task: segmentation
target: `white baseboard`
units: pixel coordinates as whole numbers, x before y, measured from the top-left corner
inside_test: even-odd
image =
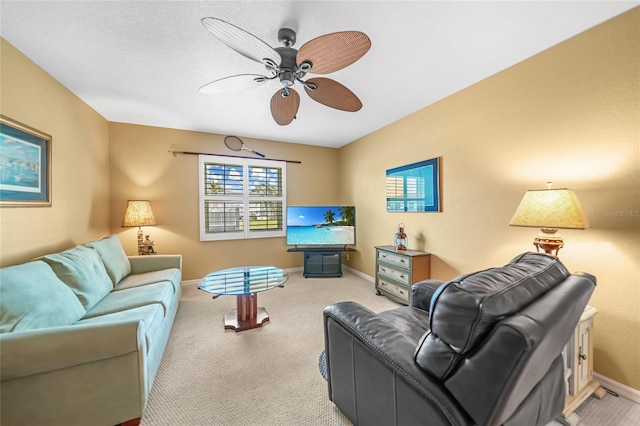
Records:
[[[621,396],[626,398],[636,403],[640,404],[640,391],[615,381],[611,379],[601,375],[597,373],[594,373],[594,379],[598,381],[603,387],[616,393]]]
[[[198,285],[200,281],[201,280],[196,279],[194,280],[185,280],[181,281],[181,286],[190,285]]]
[[[374,283],[374,278],[357,270],[345,265],[343,265],[343,269],[345,269],[350,272],[372,283]]]

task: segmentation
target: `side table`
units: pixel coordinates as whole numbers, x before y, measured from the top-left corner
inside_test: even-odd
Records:
[[[565,379],[567,383],[567,393],[563,413],[571,425],[577,425],[580,420],[574,412],[592,393],[598,399],[605,397],[606,391],[593,377],[593,339],[592,332],[593,322],[597,309],[589,305],[585,309],[575,330],[573,335],[564,350],[565,360]]]

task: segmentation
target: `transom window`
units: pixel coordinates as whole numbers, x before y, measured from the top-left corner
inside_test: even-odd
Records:
[[[273,237],[281,237],[286,235],[286,163],[268,160],[236,158],[208,155],[199,155],[200,241]]]

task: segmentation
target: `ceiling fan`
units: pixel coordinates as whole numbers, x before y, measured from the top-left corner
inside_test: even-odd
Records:
[[[221,93],[258,86],[272,80],[278,79],[282,86],[272,97],[270,103],[271,113],[276,123],[282,126],[290,124],[296,116],[301,98],[294,88],[296,82],[300,83],[311,98],[320,103],[339,110],[354,112],[361,109],[362,104],[358,97],[348,88],[334,80],[322,77],[304,79],[308,73],[317,74],[328,74],[344,68],[361,58],[371,48],[371,41],[367,35],[358,31],[346,31],[327,34],[316,38],[304,44],[297,50],[292,47],[296,41],[296,32],[288,28],[281,28],[277,34],[282,47],[273,48],[257,37],[234,25],[217,18],[205,17],[201,21],[207,30],[229,47],[248,58],[261,63],[266,67],[267,75],[251,74],[241,74],[218,79],[200,87],[199,91],[206,94]]]

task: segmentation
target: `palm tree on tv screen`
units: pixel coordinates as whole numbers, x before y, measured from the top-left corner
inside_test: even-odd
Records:
[[[353,226],[354,224],[355,207],[353,206],[344,206],[339,209],[339,214],[341,218],[342,224],[345,226]]]
[[[335,216],[334,212],[331,210],[327,210],[325,213],[324,218],[325,222],[331,224],[334,222]]]

